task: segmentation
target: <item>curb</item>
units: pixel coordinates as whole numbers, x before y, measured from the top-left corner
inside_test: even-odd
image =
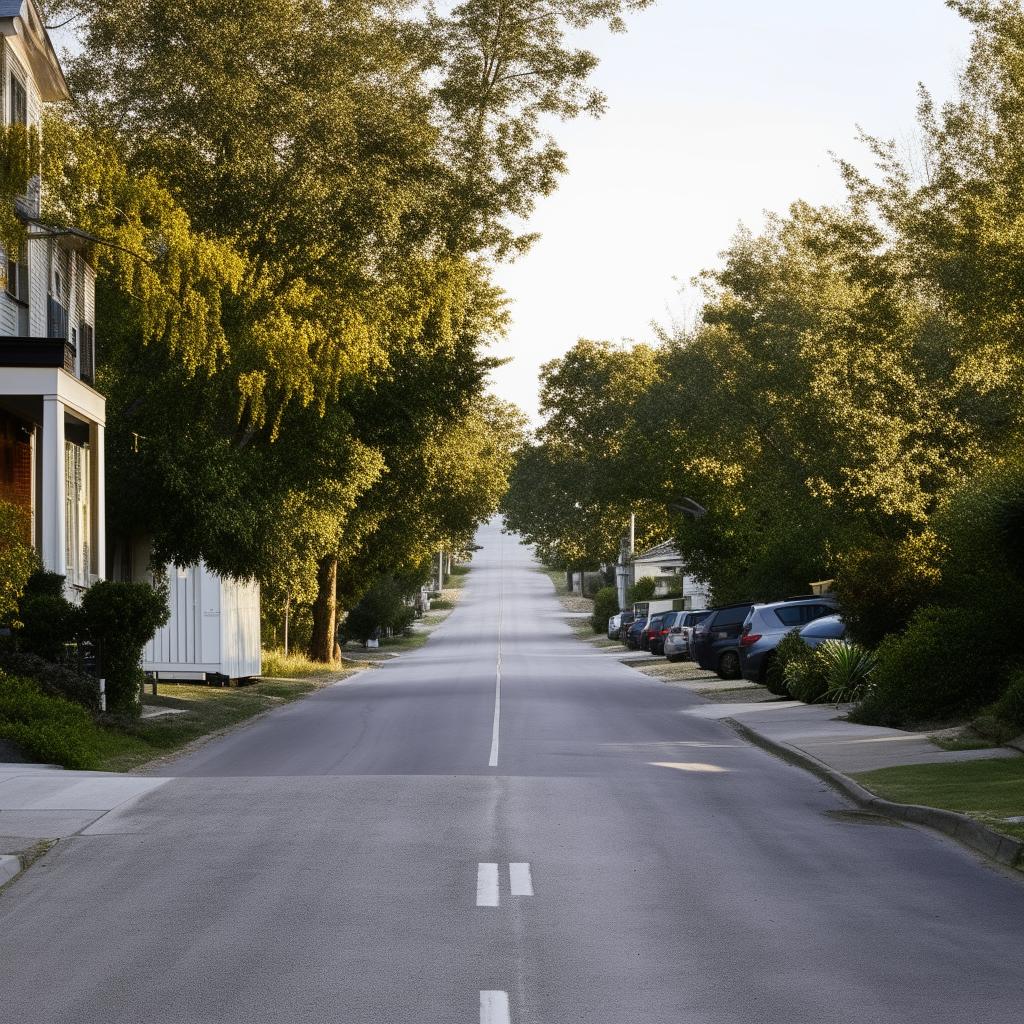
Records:
[[[925,826],[939,831],[975,851],[1004,866],[1024,871],[1024,842],[1005,836],[965,815],[955,812],[926,806],[895,803],[876,796],[849,777],[814,757],[787,744],[768,738],[732,717],[720,720],[748,741],[792,764],[811,772],[857,804],[878,814],[898,820]]]

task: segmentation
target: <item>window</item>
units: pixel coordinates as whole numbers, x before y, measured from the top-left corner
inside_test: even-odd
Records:
[[[723,627],[739,625],[745,618],[750,609],[750,605],[744,605],[734,608],[724,609],[717,615],[713,624],[715,629],[719,629]]]
[[[16,259],[8,254],[7,258],[7,272],[6,293],[17,302],[28,303],[28,264],[26,258]]]
[[[806,615],[806,608],[802,606],[784,606],[779,608],[775,609],[774,613],[781,623],[785,626],[792,627],[806,623],[808,619]]]
[[[10,104],[9,119],[11,124],[27,125],[28,121],[27,114],[27,95],[25,86],[13,72],[10,77]]]

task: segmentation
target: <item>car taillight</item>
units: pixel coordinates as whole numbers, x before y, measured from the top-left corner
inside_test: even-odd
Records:
[[[747,647],[751,646],[761,639],[762,635],[758,634],[746,633],[740,637],[740,646]]]
[[[668,629],[663,629],[660,631],[660,635],[664,636],[669,634],[670,630]]]

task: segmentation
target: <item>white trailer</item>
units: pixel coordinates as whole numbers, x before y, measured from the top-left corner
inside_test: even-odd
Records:
[[[261,671],[260,598],[259,585],[254,581],[238,581],[216,575],[203,562],[187,567],[167,566],[167,575],[170,618],[167,624],[159,629],[144,650],[143,670],[153,678],[165,680],[206,680],[224,682],[258,676]]]

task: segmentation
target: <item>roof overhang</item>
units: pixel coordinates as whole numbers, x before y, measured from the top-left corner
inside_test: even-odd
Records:
[[[64,74],[35,0],[0,0],[0,35],[19,37],[23,42],[40,95],[44,102],[56,102],[70,99],[71,95]]]

